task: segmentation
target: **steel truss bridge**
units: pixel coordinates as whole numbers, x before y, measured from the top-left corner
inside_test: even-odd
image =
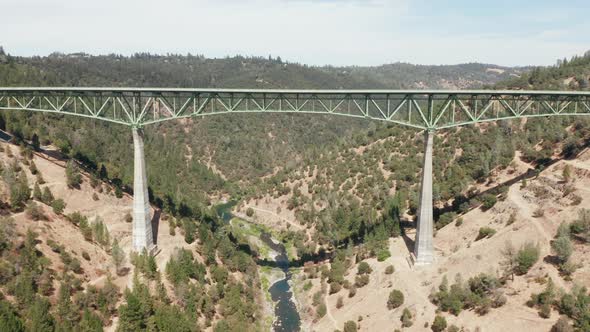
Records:
[[[414,255],[416,265],[431,264],[434,260],[432,201],[432,160],[433,138],[437,130],[479,123],[522,118],[590,115],[590,92],[556,91],[492,90],[284,90],[139,88],[70,88],[0,87],[0,110],[30,111],[77,116],[131,126],[134,142],[134,193],[133,242],[134,250],[154,249],[153,243],[143,142],[143,127],[170,120],[236,113],[266,113],[315,114],[334,115],[388,122],[424,130],[425,134],[424,160]]]
[[[495,90],[459,90],[455,91],[417,90],[275,90],[128,88],[0,88],[0,109],[36,111],[81,116],[140,128],[144,126],[174,119],[232,113],[297,113],[337,115],[389,122],[420,129],[435,130],[489,121],[529,117],[590,114],[590,92]]]

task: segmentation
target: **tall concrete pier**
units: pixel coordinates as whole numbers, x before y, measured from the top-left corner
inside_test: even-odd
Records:
[[[428,265],[434,262],[433,233],[433,222],[432,173],[432,159],[434,132],[427,130],[425,132],[425,144],[424,157],[421,186],[420,203],[419,212],[417,222],[417,227],[414,250],[415,258],[415,265]]]
[[[133,229],[132,233],[133,239],[133,251],[141,251],[145,248],[149,253],[154,249],[154,245],[151,220],[149,200],[145,158],[144,151],[143,133],[142,129],[137,128],[133,128],[134,156],[134,190],[133,213]]]

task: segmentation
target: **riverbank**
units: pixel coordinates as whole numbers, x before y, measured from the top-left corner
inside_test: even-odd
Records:
[[[259,262],[259,267],[258,271],[265,303],[263,312],[264,320],[264,329],[277,332],[288,331],[300,331],[300,317],[291,286],[289,267],[289,258],[285,247],[282,242],[278,240],[271,230],[263,226],[233,216],[228,222],[235,236],[247,242],[254,254],[258,256]]]

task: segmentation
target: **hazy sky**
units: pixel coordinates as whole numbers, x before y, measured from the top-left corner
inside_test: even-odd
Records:
[[[504,65],[552,65],[557,58],[583,53],[590,48],[590,0],[511,0],[438,0],[188,0],[0,0],[2,11],[0,22],[0,44],[10,53],[16,55],[46,55],[55,51],[68,53],[81,51],[94,54],[116,53],[129,54],[136,52],[202,54],[208,57],[221,57],[239,54],[245,55],[280,56],[285,60],[316,65],[375,65],[400,61],[423,64],[450,64],[476,61]]]

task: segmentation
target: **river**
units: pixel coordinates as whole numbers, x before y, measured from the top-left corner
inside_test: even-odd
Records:
[[[284,245],[279,241],[273,239],[271,234],[267,232],[263,232],[260,238],[261,241],[274,251],[278,253],[275,259],[276,267],[281,269],[284,272],[285,278],[278,281],[269,287],[269,292],[274,303],[275,320],[272,327],[274,332],[285,332],[300,331],[300,317],[295,304],[293,301],[293,296],[289,282],[291,279],[291,273],[289,270],[289,259]],[[234,217],[230,210],[238,203],[234,201],[229,202],[217,206],[217,213],[227,224]]]

